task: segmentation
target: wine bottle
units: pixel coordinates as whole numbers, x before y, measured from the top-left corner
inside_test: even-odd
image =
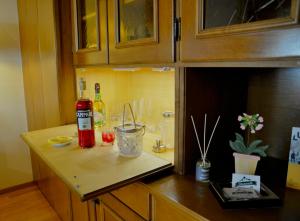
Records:
[[[106,122],[106,116],[105,105],[101,97],[100,85],[99,83],[95,83],[95,91],[94,108],[94,122],[95,128],[100,128],[104,126]]]

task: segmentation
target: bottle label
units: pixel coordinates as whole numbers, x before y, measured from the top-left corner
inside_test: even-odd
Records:
[[[105,117],[104,113],[96,111],[94,113],[94,119],[95,127],[99,127],[103,126],[105,121]]]
[[[92,124],[91,120],[92,116],[92,112],[89,110],[80,110],[78,111],[77,112],[78,128],[80,130],[91,130],[92,128]]]

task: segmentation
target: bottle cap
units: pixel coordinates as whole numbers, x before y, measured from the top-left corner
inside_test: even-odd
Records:
[[[98,93],[100,92],[100,84],[99,83],[95,83],[95,92]]]

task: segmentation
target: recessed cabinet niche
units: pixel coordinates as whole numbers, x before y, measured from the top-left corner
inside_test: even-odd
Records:
[[[260,1],[212,0],[184,0],[181,5],[181,16],[182,28],[180,48],[180,60],[184,62],[209,61],[229,61],[270,60],[281,58],[300,56],[300,48],[298,36],[300,35],[300,30],[297,26],[299,15],[299,0],[273,1],[266,0]]]
[[[75,65],[108,64],[107,38],[107,21],[106,0],[72,0],[73,36],[73,60]]]
[[[207,131],[212,131],[217,115],[221,116],[220,122],[213,141],[212,142],[208,158],[212,164],[210,176],[211,180],[221,180],[230,177],[234,169],[233,151],[229,145],[229,140],[234,140],[235,132],[242,133],[237,117],[243,113],[255,114],[258,113],[264,117],[264,126],[262,130],[253,135],[251,139],[260,139],[271,147],[267,151],[268,157],[259,160],[257,173],[262,176],[263,182],[274,186],[285,187],[291,135],[292,127],[299,127],[300,119],[300,106],[298,101],[300,93],[300,68],[187,68],[185,71],[185,76],[183,84],[185,84],[185,102],[184,143],[184,166],[186,174],[194,174],[196,162],[200,157],[199,149],[197,143],[190,118],[192,114],[200,131],[202,131],[205,113],[208,113],[207,124]],[[202,141],[203,137],[200,132],[199,139]]]

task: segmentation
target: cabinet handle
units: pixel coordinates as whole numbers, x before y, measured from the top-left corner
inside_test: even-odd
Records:
[[[175,41],[180,41],[181,39],[181,17],[177,17],[179,18],[175,18],[174,21],[174,35]]]

